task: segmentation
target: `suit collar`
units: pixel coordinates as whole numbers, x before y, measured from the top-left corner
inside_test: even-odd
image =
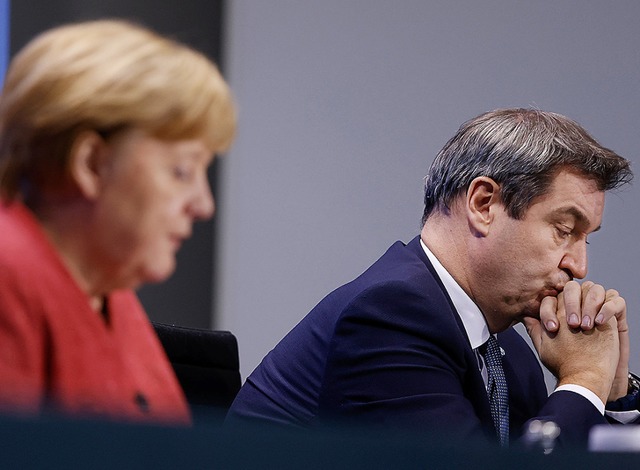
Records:
[[[439,277],[457,312],[461,319],[473,350],[486,343],[489,338],[490,334],[486,321],[482,313],[476,304],[441,263],[435,255],[421,239],[420,242],[421,246]]]
[[[473,331],[469,331],[450,295],[448,290],[437,271],[429,259],[422,246],[420,235],[418,235],[405,246],[414,253],[424,264],[444,294],[447,300],[459,327],[472,350],[487,341],[490,333],[483,316],[481,319],[483,323],[478,326],[477,321],[468,329]],[[478,309],[478,313],[482,315]]]
[[[441,290],[447,300],[453,315],[461,331],[466,339],[469,347],[471,344],[464,325],[448,292],[436,270],[428,258],[422,247],[419,234],[405,246],[416,255],[424,264]]]

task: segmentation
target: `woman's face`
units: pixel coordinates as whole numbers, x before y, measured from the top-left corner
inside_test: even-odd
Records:
[[[107,142],[98,172],[99,188],[96,198],[92,219],[91,232],[95,238],[92,247],[94,263],[101,267],[108,283],[121,288],[135,288],[142,283],[163,281],[174,271],[176,260],[175,256],[183,241],[191,236],[193,221],[210,218],[214,211],[214,203],[207,177],[207,169],[213,158],[212,152],[199,140],[162,141],[135,129],[116,136]]]

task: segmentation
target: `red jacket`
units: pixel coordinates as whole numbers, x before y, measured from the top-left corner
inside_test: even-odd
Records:
[[[36,415],[45,408],[71,415],[121,420],[172,423],[189,423],[190,416],[184,396],[166,356],[134,292],[126,290],[112,292],[107,298],[108,320],[90,308],[88,297],[71,277],[57,252],[49,242],[32,213],[19,202],[8,206],[0,203],[0,409]]]

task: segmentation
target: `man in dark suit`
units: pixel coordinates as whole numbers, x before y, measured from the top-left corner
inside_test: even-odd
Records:
[[[269,353],[245,383],[230,410],[227,420],[249,419],[305,427],[336,421],[373,424],[465,438],[497,440],[504,445],[520,436],[531,419],[553,421],[560,430],[560,441],[571,444],[584,443],[591,426],[605,422],[604,405],[627,395],[628,347],[625,301],[615,292],[588,281],[580,285],[572,279],[587,276],[586,237],[601,225],[605,192],[632,179],[628,161],[596,143],[577,123],[557,114],[525,109],[506,109],[486,113],[465,123],[435,158],[425,182],[425,205],[422,234],[406,245],[398,241],[360,277],[329,294]],[[524,321],[542,362],[558,377],[558,387],[548,397],[541,368],[532,350],[511,326]]]

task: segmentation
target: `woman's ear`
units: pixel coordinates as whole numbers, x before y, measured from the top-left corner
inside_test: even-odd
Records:
[[[500,185],[490,178],[482,176],[474,179],[469,186],[466,195],[466,212],[469,225],[473,232],[477,236],[486,236],[489,232],[490,226],[494,219],[496,213],[496,209],[501,202],[500,195]]]
[[[78,189],[85,198],[93,200],[99,195],[101,186],[100,175],[100,167],[103,162],[103,159],[106,145],[104,140],[99,134],[94,131],[82,131],[75,139],[72,146],[70,154],[69,168],[71,179],[76,185]]]

